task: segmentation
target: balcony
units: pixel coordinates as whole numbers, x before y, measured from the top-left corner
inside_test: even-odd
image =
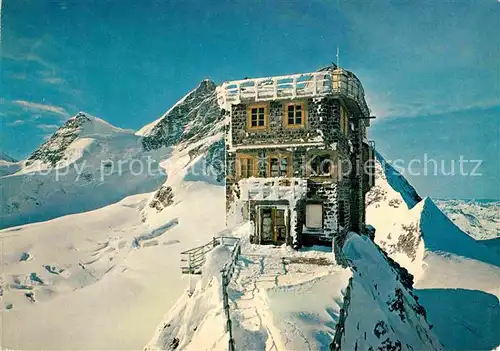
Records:
[[[361,83],[351,72],[341,69],[337,69],[332,71],[323,71],[283,76],[249,79],[226,82],[217,88],[218,102],[222,108],[229,110],[231,105],[247,102],[269,101],[281,99],[292,99],[299,98],[320,97],[330,95],[336,95],[345,97],[355,101],[364,115],[369,116],[370,112],[368,107],[364,98],[364,91]]]
[[[240,199],[244,201],[255,200],[293,200],[301,197],[305,194],[307,187],[307,180],[298,178],[285,178],[281,177],[277,178],[251,178],[241,179],[238,183],[240,187],[241,193]]]

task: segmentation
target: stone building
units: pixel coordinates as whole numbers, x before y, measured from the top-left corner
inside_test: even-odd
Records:
[[[227,118],[226,137],[226,205],[228,225],[241,221],[250,220],[254,226],[250,241],[257,244],[287,244],[295,246],[335,242],[341,245],[347,231],[363,232],[365,228],[365,194],[374,183],[373,167],[374,147],[372,142],[368,141],[366,131],[370,124],[370,113],[365,101],[363,87],[355,75],[346,70],[331,66],[316,72],[227,82],[217,88],[218,102]]]

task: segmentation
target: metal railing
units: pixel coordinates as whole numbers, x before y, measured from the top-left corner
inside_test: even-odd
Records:
[[[341,95],[356,101],[359,107],[365,116],[369,116],[370,112],[368,107],[364,98],[364,90],[359,80],[351,72],[341,69],[337,69],[332,71],[323,71],[292,75],[260,78],[232,81],[224,83],[217,88],[218,101],[219,105],[225,109],[229,109],[231,104],[238,104],[244,101],[269,101],[279,99],[293,99],[303,97],[310,97],[330,95]]]
[[[271,178],[251,178],[240,179],[239,184],[241,192],[240,199],[245,201],[258,199],[263,200],[271,196],[276,199],[282,199],[290,197],[290,196],[295,197],[295,195],[304,193],[307,187],[307,180],[299,178],[285,178],[281,177]]]
[[[181,253],[181,261],[189,263],[187,265],[181,267],[182,273],[189,274],[202,274],[201,269],[206,260],[207,253],[213,250],[216,246],[220,245],[233,246],[230,257],[221,270],[222,284],[223,309],[225,313],[226,321],[226,331],[229,335],[228,351],[234,351],[235,349],[232,328],[232,321],[230,317],[228,287],[235,270],[235,266],[241,252],[240,238],[220,236],[221,237],[214,237],[213,240],[208,243]]]
[[[237,242],[234,246],[230,258],[226,263],[221,271],[222,279],[222,286],[223,308],[226,318],[226,330],[229,335],[229,340],[228,351],[234,351],[235,349],[232,328],[232,321],[230,317],[230,311],[229,300],[228,287],[235,270],[235,266],[241,252],[241,247],[239,238]]]
[[[227,237],[221,236],[219,237],[215,237],[209,242],[203,245],[181,252],[181,262],[186,263],[180,267],[183,274],[201,274],[201,269],[206,260],[206,255],[215,247],[219,245],[234,246],[238,243],[240,239],[235,237]]]

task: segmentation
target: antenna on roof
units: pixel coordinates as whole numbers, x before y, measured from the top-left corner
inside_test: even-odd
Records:
[[[340,49],[338,45],[337,48],[336,56],[337,60],[337,69],[340,69]]]

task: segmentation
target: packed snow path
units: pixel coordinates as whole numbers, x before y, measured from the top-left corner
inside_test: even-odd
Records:
[[[347,284],[350,272],[333,264],[331,251],[325,248],[313,249],[301,252],[290,251],[285,248],[261,247],[254,251],[255,246],[248,246],[249,251],[243,251],[237,263],[235,273],[229,287],[231,318],[233,322],[233,338],[237,349],[282,350],[292,349],[309,350],[327,349],[332,338],[342,299],[342,291]]]

